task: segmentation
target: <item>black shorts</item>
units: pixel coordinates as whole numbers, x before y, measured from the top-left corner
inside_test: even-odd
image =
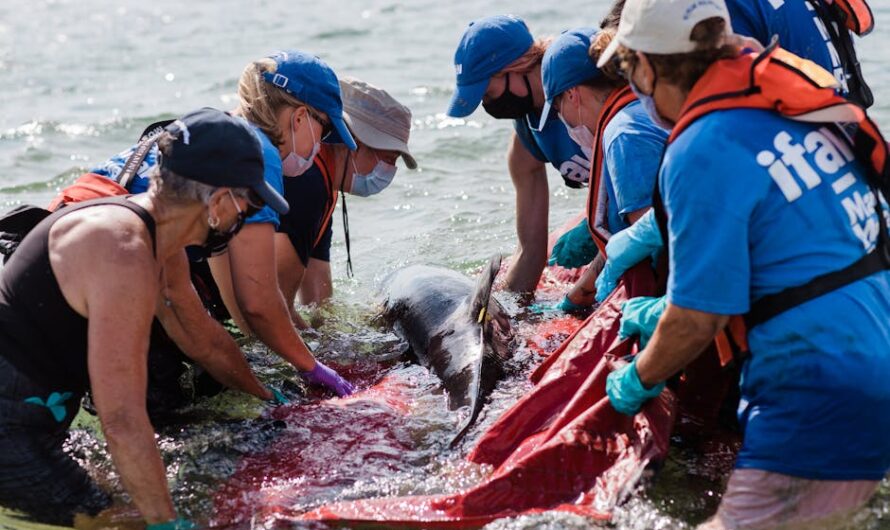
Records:
[[[280,225],[277,231],[287,235],[304,267],[308,266],[309,258],[312,257],[315,240],[323,227],[324,219],[330,199],[324,177],[318,167],[314,165],[309,171],[297,177],[284,177],[284,196],[290,206],[288,214],[280,216]]]
[[[34,396],[48,396],[52,390],[37,384],[0,356],[0,506],[24,513],[31,519],[42,523],[71,526],[76,513],[94,515],[111,505],[111,497],[97,486],[85,471],[63,448],[74,413],[72,409],[62,422],[56,422],[49,410],[42,406],[25,403],[24,399]],[[73,396],[69,402],[76,405],[80,402],[80,396]]]
[[[330,252],[332,241],[332,234],[333,232],[332,227],[333,221],[329,220],[325,229],[322,237],[312,250],[310,258],[326,262],[330,262]]]

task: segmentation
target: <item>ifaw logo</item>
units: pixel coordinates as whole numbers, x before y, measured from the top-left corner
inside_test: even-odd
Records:
[[[455,64],[454,66],[456,74],[458,76],[462,74],[462,64]]]

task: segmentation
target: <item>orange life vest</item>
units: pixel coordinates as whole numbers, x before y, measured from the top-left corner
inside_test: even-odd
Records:
[[[692,89],[680,113],[680,117],[669,138],[668,145],[677,139],[695,121],[714,111],[743,108],[771,110],[792,120],[819,123],[853,123],[859,127],[853,141],[853,151],[869,171],[869,185],[889,197],[890,171],[888,164],[888,146],[879,130],[863,109],[836,94],[834,88],[836,81],[831,74],[810,61],[798,57],[774,45],[760,54],[749,53],[714,63]],[[846,269],[827,274],[801,286],[791,288],[755,301],[749,315],[733,317],[724,332],[716,338],[721,363],[726,364],[748,351],[747,330],[786,310],[857,280],[879,270],[888,268],[888,249],[886,230],[881,230],[877,249]],[[667,216],[657,188],[654,204],[661,231],[667,242]]]
[[[315,161],[323,176],[327,192],[327,198],[325,206],[325,211],[313,244],[313,248],[319,244],[323,236],[335,210],[339,190],[334,185],[334,174],[335,164],[334,149],[327,144],[322,144],[322,147],[317,156]]]
[[[601,194],[605,193],[602,177],[602,170],[604,162],[603,135],[606,127],[615,116],[628,105],[637,99],[629,87],[624,87],[612,91],[604,103],[597,122],[594,138],[592,158],[590,167],[588,197],[587,212],[588,228],[600,252],[605,256],[605,247],[610,235],[603,227],[608,218],[605,209],[599,208]]]
[[[859,36],[864,36],[871,32],[874,28],[874,17],[870,7],[865,0],[833,0],[833,2],[846,16],[845,24],[846,28]]]
[[[48,207],[48,210],[53,211],[57,210],[60,206],[71,203],[76,203],[97,198],[103,198],[121,195],[126,195],[130,193],[127,189],[107,177],[93,173],[85,173],[75,180],[72,184],[60,191],[58,195],[54,198]]]

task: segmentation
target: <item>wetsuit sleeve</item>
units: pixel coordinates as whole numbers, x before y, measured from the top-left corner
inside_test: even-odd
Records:
[[[264,178],[273,188],[281,194],[283,194],[283,181],[280,155],[271,143],[263,142],[264,170]],[[271,223],[278,229],[280,222],[278,214],[270,207],[266,206],[257,213],[246,220],[246,224],[259,223]]]
[[[665,138],[646,130],[629,126],[612,140],[606,149],[604,160],[614,188],[616,203],[616,211],[622,216],[652,205],[652,195],[664,147]]]
[[[749,222],[755,203],[746,174],[752,169],[743,162],[751,156],[727,141],[694,143],[694,138],[703,138],[691,129],[670,147],[659,179],[668,214],[670,269],[668,284],[668,301],[683,308],[724,315],[742,314],[748,311],[750,302]]]
[[[538,160],[544,163],[550,162],[546,156],[538,146],[534,138],[531,130],[526,119],[524,118],[514,120],[514,129],[524,147]]]

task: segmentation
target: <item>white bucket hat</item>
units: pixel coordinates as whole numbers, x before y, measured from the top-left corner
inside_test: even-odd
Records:
[[[724,0],[628,0],[622,12],[617,34],[603,53],[596,65],[601,68],[612,58],[620,45],[636,51],[657,54],[676,54],[694,52],[697,44],[691,40],[692,31],[699,22],[711,18],[718,17],[726,20],[727,32],[731,34],[731,24],[728,10]]]

